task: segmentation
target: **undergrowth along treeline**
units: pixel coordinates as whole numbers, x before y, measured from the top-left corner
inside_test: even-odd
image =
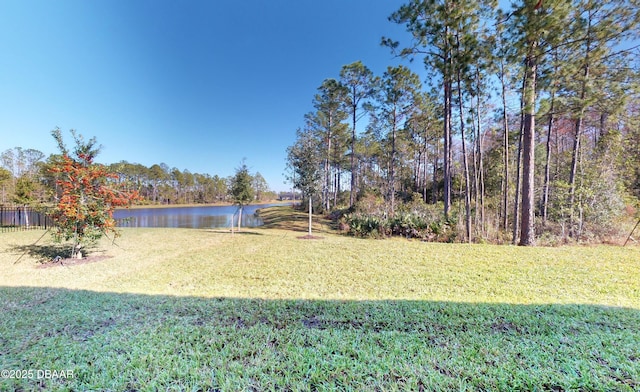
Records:
[[[381,196],[372,194],[358,200],[352,208],[337,209],[327,214],[329,218],[333,219],[341,232],[357,237],[380,239],[395,236],[432,242],[443,242],[448,243],[464,241],[464,206],[462,201],[453,202],[451,214],[447,218],[442,211],[442,203],[429,204],[422,201],[420,195],[415,193],[409,201],[401,201],[395,211],[391,212]],[[536,229],[540,234],[537,239],[538,245],[549,246],[576,243],[601,243],[622,244],[632,234],[630,238],[635,243],[638,232],[629,233],[635,226],[636,200],[630,200],[628,206],[615,214],[615,218],[596,222],[590,221],[582,222],[582,233],[579,240],[573,239],[569,236],[567,224],[549,221],[545,223],[539,220]],[[489,219],[496,225],[487,225],[484,232],[474,232],[474,242],[481,243],[486,242],[498,244],[507,244],[511,242],[511,234],[497,227],[497,216]]]
[[[381,197],[370,196],[359,200],[353,208],[337,216],[341,230],[358,237],[381,238],[392,236],[399,236],[407,238],[415,238],[427,241],[446,242],[455,242],[457,237],[456,222],[456,217],[453,215],[448,218],[443,215],[441,203],[430,205],[423,202],[420,196],[416,194],[410,202],[401,204],[392,215]]]

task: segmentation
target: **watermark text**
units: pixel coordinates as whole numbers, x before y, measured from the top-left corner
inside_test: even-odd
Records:
[[[2,369],[0,372],[0,379],[71,379],[75,378],[74,371],[67,369]]]

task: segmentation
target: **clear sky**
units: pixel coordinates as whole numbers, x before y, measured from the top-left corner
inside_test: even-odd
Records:
[[[0,152],[15,147],[38,149],[48,155],[57,151],[50,131],[56,127],[62,128],[68,145],[73,145],[68,129],[75,129],[86,137],[95,136],[104,147],[98,161],[112,163],[124,160],[149,166],[157,162],[199,173],[231,175],[244,157],[252,172],[260,171],[275,191],[288,189],[283,176],[287,146],[294,142],[296,128],[303,126],[303,115],[312,110],[312,100],[317,88],[325,78],[338,77],[342,65],[360,60],[379,75],[390,65],[401,63],[379,42],[383,35],[399,39],[406,36],[402,27],[388,21],[387,17],[404,2],[397,0],[170,0],[0,0]],[[422,66],[418,63],[410,66],[418,71]]]

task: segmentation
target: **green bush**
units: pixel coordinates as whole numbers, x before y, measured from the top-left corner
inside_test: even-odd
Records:
[[[432,221],[428,220],[421,216],[407,213],[400,213],[388,218],[378,216],[359,213],[345,214],[342,219],[342,225],[350,235],[365,238],[383,238],[391,236],[401,236],[407,238],[415,238],[427,241],[452,242],[455,240],[456,236],[453,226],[449,221],[442,219]]]
[[[456,217],[444,218],[442,203],[432,204],[425,204],[419,194],[414,194],[411,200],[398,205],[394,214],[390,214],[382,197],[370,194],[360,198],[354,207],[352,213],[342,215],[340,219],[340,227],[349,234],[357,237],[368,238],[383,238],[391,236],[401,236],[407,238],[414,238],[426,241],[451,242],[455,241],[457,234],[455,228]]]
[[[363,215],[359,214],[348,214],[343,217],[347,224],[349,228],[349,233],[357,237],[371,237],[377,235],[380,224],[380,219],[374,216]]]

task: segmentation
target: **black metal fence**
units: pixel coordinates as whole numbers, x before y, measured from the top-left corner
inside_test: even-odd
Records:
[[[53,224],[51,217],[47,213],[47,212],[40,209],[36,209],[29,207],[4,207],[0,206],[0,232],[15,231],[35,229],[49,229]]]

